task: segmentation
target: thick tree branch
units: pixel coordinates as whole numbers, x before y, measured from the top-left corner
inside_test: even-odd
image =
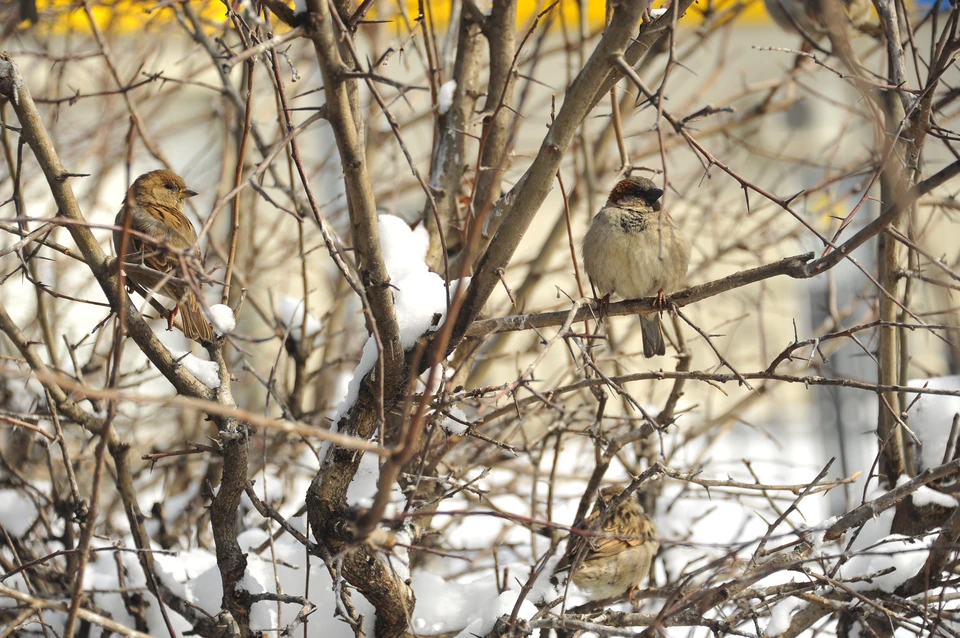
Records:
[[[331,9],[326,0],[309,0],[308,5],[310,34],[323,76],[328,120],[334,132],[343,170],[358,267],[372,314],[371,323],[378,339],[380,368],[365,379],[355,404],[338,422],[339,430],[364,438],[371,437],[382,424],[382,416],[395,402],[406,385],[406,364],[393,303],[393,295],[380,245],[377,212],[367,168],[360,128],[351,99],[351,84],[357,82],[344,76],[349,70],[341,58],[338,38],[349,34],[336,34]],[[346,491],[356,472],[361,456],[343,448],[331,446],[320,470],[309,487],[306,498],[310,526],[316,540],[333,556],[346,551],[343,561],[344,576],[377,608],[376,633],[378,637],[399,636],[405,632],[413,605],[413,593],[408,584],[389,576],[390,568],[377,559],[376,554],[365,547],[351,552],[351,537],[343,525]]]
[[[517,15],[517,0],[494,0],[490,15],[486,20],[484,33],[488,42],[490,66],[485,105],[482,113],[483,123],[480,154],[473,201],[470,212],[473,218],[467,223],[471,233],[481,230],[473,224],[484,224],[488,210],[500,196],[502,176],[507,167],[508,128],[511,117],[510,105],[512,101],[514,85],[514,69],[516,49],[515,35]],[[489,228],[484,228],[484,235],[493,234],[501,219],[492,215],[489,219]]]
[[[430,245],[426,262],[435,272],[441,272],[445,261],[442,251],[444,242],[448,252],[455,248],[460,248],[462,238],[453,236],[453,221],[458,218],[458,200],[466,155],[467,132],[472,125],[478,95],[481,88],[480,77],[482,66],[481,27],[470,10],[462,10],[458,32],[457,53],[451,79],[457,83],[452,102],[447,110],[438,114],[431,163],[430,187],[433,191],[436,208],[436,216],[429,201],[425,203],[422,215],[430,237]]]
[[[934,468],[929,468],[912,479],[887,492],[875,499],[862,504],[841,517],[827,529],[824,538],[825,542],[837,539],[846,531],[852,528],[863,524],[891,507],[895,506],[907,496],[924,486],[934,481],[955,475],[960,471],[960,458]]]
[[[401,345],[389,277],[380,246],[377,210],[367,168],[367,161],[358,128],[362,123],[355,121],[349,93],[349,84],[357,82],[344,76],[350,70],[342,60],[330,8],[326,0],[309,0],[308,7],[312,39],[323,78],[328,120],[334,132],[344,174],[357,266],[370,306],[373,322],[383,349],[380,353],[385,394],[390,395],[396,382],[402,383],[403,349]]]

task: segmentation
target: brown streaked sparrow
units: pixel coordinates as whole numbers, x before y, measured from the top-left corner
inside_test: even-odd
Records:
[[[554,571],[553,583],[560,583],[564,575],[568,575],[573,566],[572,582],[594,600],[629,598],[648,574],[659,547],[659,538],[656,526],[642,510],[635,495],[631,495],[620,503],[616,510],[606,517],[601,529],[597,529],[612,500],[622,492],[621,487],[609,486],[600,490],[593,508],[583,527],[594,534],[588,535],[572,535],[565,555]]]
[[[159,273],[155,275],[139,269],[126,269],[130,280],[148,290],[152,290],[177,301],[177,306],[170,312],[169,323],[180,312],[182,329],[185,336],[196,341],[212,343],[214,339],[213,328],[204,316],[201,304],[191,289],[179,282],[164,279],[163,274],[182,280],[183,268],[181,259],[166,248],[187,249],[199,240],[194,225],[184,214],[185,200],[198,194],[189,188],[180,176],[170,170],[157,170],[140,175],[129,188],[124,205],[115,219],[114,242],[120,262],[134,266],[143,266]],[[132,233],[127,235],[126,255],[121,255],[124,220],[127,210],[130,216],[129,226],[132,231],[149,237],[156,241],[147,241]]]

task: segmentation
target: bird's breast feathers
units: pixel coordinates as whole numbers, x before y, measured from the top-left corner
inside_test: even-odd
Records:
[[[646,214],[605,208],[594,219],[583,242],[583,258],[587,273],[601,295],[615,293],[626,299],[652,296],[662,289],[670,293],[685,275],[688,256],[677,235],[677,230],[666,217],[652,211]]]

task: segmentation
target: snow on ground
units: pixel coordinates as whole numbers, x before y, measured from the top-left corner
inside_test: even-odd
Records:
[[[277,538],[271,546],[257,554],[258,549],[268,541],[268,532],[254,528],[241,533],[238,538],[242,550],[247,553],[247,571],[242,580],[242,586],[251,593],[280,591],[290,596],[303,596],[309,583],[310,600],[317,608],[306,625],[308,638],[351,638],[355,635],[346,624],[334,619],[336,604],[329,574],[321,561],[313,558],[307,571],[304,548],[286,534]],[[155,546],[155,568],[160,581],[190,603],[215,616],[219,612],[222,593],[220,576],[213,551],[199,548],[172,553]],[[118,622],[133,627],[136,622],[127,611],[119,591],[118,558],[124,572],[124,586],[144,590],[146,582],[135,552],[125,551],[105,539],[94,537],[92,545],[94,552],[84,574],[84,589],[97,591],[92,596],[94,603]],[[299,605],[287,603],[259,602],[252,607],[251,628],[256,632],[271,632],[293,620],[300,609]],[[148,634],[166,635],[165,623],[151,595],[143,593],[151,603],[147,609]],[[352,601],[365,618],[368,635],[372,633],[375,614],[372,607],[357,591],[352,591]],[[169,607],[167,611],[177,635],[185,635],[192,625]],[[45,619],[52,627],[63,627],[66,614],[45,611]],[[7,585],[23,589],[25,585],[19,575],[6,580]],[[133,548],[132,539],[123,538],[123,547]],[[9,604],[0,600],[0,607]]]
[[[498,593],[496,580],[489,575],[480,575],[462,582],[448,581],[437,575],[424,570],[414,572],[412,585],[419,599],[414,612],[412,626],[419,634],[430,635],[460,630],[463,637],[488,635],[499,616],[512,613],[518,599],[520,586],[515,580],[507,580],[508,590]],[[528,597],[522,604],[517,618],[529,619],[538,611]]]
[[[920,571],[928,556],[928,549],[937,535],[930,535],[922,539],[916,539],[896,534],[891,534],[855,555],[841,567],[839,574],[846,579],[866,577],[865,580],[850,583],[850,587],[856,591],[881,590],[891,594],[901,585]],[[892,570],[887,573],[881,573],[887,570]]]
[[[16,538],[24,535],[34,523],[38,514],[35,504],[28,499],[24,498],[21,491],[10,489],[2,489],[0,493],[0,524],[9,535]],[[34,486],[39,490],[49,490],[49,483]]]
[[[788,629],[794,612],[804,604],[801,600],[792,597],[786,599],[775,605],[771,612],[771,615],[764,632],[769,638],[773,638],[782,634]]]
[[[465,637],[486,634],[499,616],[512,612],[536,558],[548,548],[548,540],[515,521],[488,515],[434,517],[433,527],[444,531],[443,550],[468,560],[433,556],[410,575],[418,602],[412,618],[413,628],[420,636],[454,631]],[[655,516],[664,545],[656,564],[656,577],[659,584],[704,566],[704,562],[727,554],[736,543],[744,543],[738,566],[748,560],[757,539],[766,531],[764,499],[748,494],[729,499],[723,492],[666,482]],[[249,591],[303,595],[309,581],[310,601],[319,607],[307,625],[307,636],[353,636],[346,624],[333,619],[336,603],[326,568],[315,558],[307,565],[304,549],[287,535],[278,536],[270,550],[268,530],[257,528],[259,517],[249,513],[239,540],[249,559],[243,586]],[[442,511],[494,511],[518,518],[546,519],[547,474],[541,474],[535,484],[522,469],[525,459],[494,466],[482,478],[480,467],[459,478],[487,495],[483,502],[462,493],[442,503]],[[890,535],[890,512],[868,522],[853,548],[855,554],[841,576],[873,575],[893,566],[897,571],[856,585],[857,590],[881,589],[891,592],[922,565],[930,539],[918,543]],[[197,548],[172,554],[157,553],[158,577],[187,600],[214,615],[220,609],[220,577],[212,550]],[[554,486],[553,521],[564,524],[572,522],[585,481],[584,462],[594,454],[589,439],[573,439],[560,453],[558,479]],[[273,467],[255,477],[255,489],[260,497],[273,503],[290,494],[303,494],[318,465],[316,457],[306,449],[292,471],[279,476]],[[119,586],[113,550],[96,554],[85,577],[85,585],[106,593],[95,594],[95,602],[119,621],[132,623],[118,594],[108,593]],[[700,478],[744,478],[744,471],[733,464],[739,441],[717,445]],[[253,607],[254,630],[274,630],[294,620],[299,605],[262,602]],[[364,506],[375,492],[379,458],[365,454],[358,478],[350,487],[350,501]],[[768,482],[808,481],[816,474],[815,461],[793,467],[782,460],[759,473]],[[791,519],[800,528],[824,529],[833,521],[826,519],[826,498],[812,497],[801,502],[801,513]],[[793,598],[776,603],[765,629],[769,637],[782,633],[799,605]],[[185,508],[195,493],[188,491],[169,499],[159,490],[140,494],[143,505],[162,499],[170,512]],[[536,611],[534,603],[553,592],[546,578],[541,577],[520,608],[519,618],[530,618]],[[13,513],[21,515],[28,503],[0,494],[0,522],[11,529]],[[143,583],[134,552],[119,552],[128,586]],[[295,528],[305,531],[305,517],[296,515],[297,499],[286,498],[281,510]],[[373,610],[355,591],[352,598],[372,630]],[[405,550],[388,560],[401,578],[407,578]],[[755,441],[750,454],[769,459],[777,447],[769,438],[766,449]],[[630,477],[621,466],[613,465],[606,481],[624,484]],[[803,576],[791,571],[763,580],[763,586]],[[149,617],[151,633],[162,631],[160,616],[152,608]],[[501,592],[497,588],[491,545],[497,545]],[[182,633],[189,625],[171,610],[174,627]],[[656,611],[662,601],[646,601],[640,611]],[[568,607],[584,601],[571,589]],[[540,462],[549,469],[554,461],[548,452]],[[670,635],[690,635],[687,629],[670,629]],[[783,526],[784,537],[797,537],[788,525]],[[538,504],[531,509],[531,492],[535,489]],[[836,548],[825,547],[824,555],[836,554]],[[252,510],[245,496],[243,512]],[[97,540],[98,547],[108,547],[107,541]],[[47,621],[63,622],[52,614]],[[393,497],[402,504],[399,491]],[[615,608],[628,610],[623,602]]]
[[[480,514],[456,517],[435,516],[433,527],[443,532],[445,550],[472,560],[468,567],[462,561],[431,558],[412,577],[419,601],[425,594],[430,603],[416,608],[413,627],[423,634],[456,631],[481,635],[487,627],[478,620],[484,613],[474,607],[495,610],[496,580],[490,546],[495,538],[501,574],[508,565],[508,588],[524,585],[535,562],[549,547],[548,539],[533,532],[523,524],[500,517]],[[761,492],[741,492],[735,499],[715,488],[708,494],[703,488],[666,481],[655,515],[663,545],[654,568],[658,585],[705,566],[711,560],[728,556],[732,548],[739,548],[737,565],[743,568],[772,520],[766,498]],[[805,427],[794,424],[772,424],[767,428],[783,436],[759,437],[751,427],[742,437],[735,434],[713,447],[700,478],[753,480],[740,458],[758,459],[753,468],[769,483],[800,483],[812,480],[822,466],[817,441],[806,438]],[[547,471],[536,484],[537,506],[531,510],[531,484],[528,475],[507,465],[490,468],[488,473],[473,484],[488,497],[482,504],[461,494],[443,502],[442,511],[496,511],[513,517],[546,519]],[[565,445],[556,464],[558,472],[554,486],[553,521],[564,524],[572,523],[594,455],[592,444],[586,439],[569,439]],[[824,520],[817,528],[829,526],[827,499],[812,496],[801,503],[799,512],[789,519],[799,528],[810,528],[810,521]],[[526,599],[530,603],[558,595],[542,576]],[[621,465],[613,464],[603,482],[625,485],[631,478]],[[773,630],[788,622],[797,605],[788,600],[778,607]],[[804,577],[795,572],[777,573],[761,581],[765,587]],[[782,525],[773,546],[798,538],[790,525]],[[587,600],[572,586],[567,599],[568,609]],[[660,601],[646,601],[639,611],[659,611]],[[782,447],[791,447],[791,458],[804,459],[796,464],[784,461]],[[548,451],[540,461],[542,469],[554,466],[553,457]],[[668,629],[670,635],[689,636],[689,628]],[[464,482],[479,478],[479,468],[461,477]],[[781,504],[793,501],[793,494],[779,494]],[[715,577],[715,570],[706,570],[697,580]],[[620,603],[612,607],[627,612],[629,603]],[[551,564],[557,561],[565,548],[562,543]],[[674,466],[683,467],[683,461],[675,461]],[[519,470],[526,461],[517,460]]]

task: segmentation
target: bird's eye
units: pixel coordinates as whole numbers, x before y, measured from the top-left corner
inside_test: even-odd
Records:
[[[176,186],[172,182],[168,182],[165,184],[165,188],[172,191],[176,190]]]

